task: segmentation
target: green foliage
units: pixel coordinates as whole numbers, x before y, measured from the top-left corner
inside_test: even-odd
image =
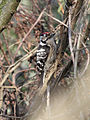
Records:
[[[3,8],[7,1],[8,0],[1,0],[0,3],[0,10]]]

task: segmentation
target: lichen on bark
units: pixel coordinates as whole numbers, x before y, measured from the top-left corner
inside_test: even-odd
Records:
[[[19,4],[20,0],[1,0],[0,3],[0,32],[5,28],[8,23],[15,12],[16,11]]]

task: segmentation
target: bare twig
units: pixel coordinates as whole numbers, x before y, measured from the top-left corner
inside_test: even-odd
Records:
[[[9,47],[7,39],[5,37],[4,33],[2,33],[4,40],[4,41],[6,45],[7,50],[10,57],[12,60],[12,57]]]
[[[52,19],[56,21],[62,25],[63,25],[68,28],[68,26],[63,22],[52,16],[46,12],[43,12],[48,16],[52,18]]]
[[[48,119],[50,119],[50,86],[48,84],[47,89],[47,109],[48,115]]]
[[[86,49],[87,57],[87,62],[85,67],[83,71],[80,75],[80,77],[83,76],[87,69],[90,61],[90,56],[89,51],[86,47],[85,51]],[[82,40],[81,43],[82,43],[85,48],[86,46]]]
[[[15,57],[18,51],[22,45],[23,43],[29,35],[32,30],[40,20],[42,16],[43,15],[46,8],[44,8],[36,21],[31,27],[28,32],[25,36],[22,41],[19,45],[16,51],[15,55]]]
[[[0,100],[3,100],[3,88],[0,88]],[[0,109],[2,107],[2,103],[4,102],[0,101]]]
[[[71,28],[72,28],[72,30],[74,30],[76,22],[79,16],[79,14],[77,15],[77,13],[79,13],[80,9],[81,9],[84,1],[84,0],[77,0],[77,2],[75,3],[75,5],[74,5],[74,9],[72,9],[72,16],[74,17],[72,19],[74,20],[72,21],[72,23],[71,23]],[[77,16],[76,15],[77,15]],[[74,18],[74,19],[73,19]]]
[[[68,33],[69,39],[69,43],[71,54],[72,60],[74,65],[74,57],[72,44],[71,33],[71,7],[70,7],[69,11],[69,15],[68,28]]]
[[[10,89],[8,88],[17,89],[17,87],[13,85],[14,86],[4,86],[0,87],[2,88],[5,89],[3,88]]]
[[[90,48],[90,46],[85,46],[87,47],[83,47],[78,49],[74,49],[73,52],[75,52],[83,50],[87,48]]]
[[[20,59],[9,67],[1,83],[0,84],[0,88],[3,84],[7,79],[10,73],[11,73],[24,61],[31,57],[33,53],[34,54],[36,51],[37,47],[30,52],[28,53],[30,54],[27,54]]]
[[[24,73],[28,71],[33,70],[35,71],[35,68],[30,68],[28,69],[20,70],[13,74],[12,76],[13,84],[15,84],[16,75],[20,73],[24,72]]]
[[[74,78],[76,78],[77,74],[77,68],[78,56],[78,50],[75,54],[75,58],[74,67]],[[80,43],[80,38],[81,38],[79,34],[77,45],[77,49],[79,49]],[[80,32],[81,34],[81,30],[80,28]]]
[[[9,66],[10,64],[10,63],[7,58],[7,55],[5,53],[4,49],[3,49],[1,41],[0,42],[0,48],[3,54],[5,59]]]
[[[36,81],[30,81],[24,84],[24,85],[19,87],[18,90],[19,90],[23,87],[25,87],[35,82]]]
[[[17,45],[21,42],[19,41],[9,46],[9,49],[15,46],[16,45]]]

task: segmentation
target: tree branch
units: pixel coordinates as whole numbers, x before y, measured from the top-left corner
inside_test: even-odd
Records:
[[[15,13],[18,6],[21,0],[10,0],[12,1],[8,0],[2,0],[2,2],[0,4],[0,31],[1,33],[9,22],[14,13]]]

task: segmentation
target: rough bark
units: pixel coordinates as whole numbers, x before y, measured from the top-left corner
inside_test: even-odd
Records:
[[[6,27],[14,13],[15,13],[18,6],[21,0],[1,0],[0,3],[0,32],[3,31],[4,28]]]

